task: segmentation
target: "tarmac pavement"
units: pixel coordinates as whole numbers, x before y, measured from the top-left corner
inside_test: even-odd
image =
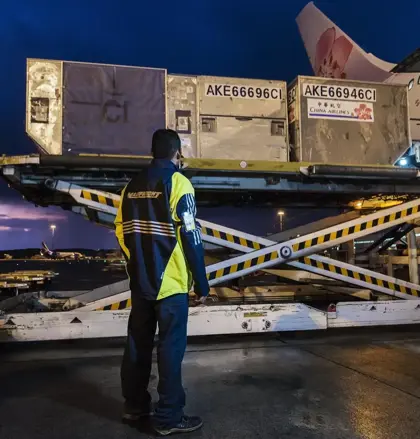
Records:
[[[187,398],[186,413],[202,415],[205,423],[203,429],[195,433],[176,436],[180,438],[231,439],[282,438],[305,439],[414,439],[420,437],[420,334],[418,326],[307,333],[283,333],[271,336],[216,337],[191,340],[185,358],[183,372]],[[0,439],[95,439],[144,438],[155,437],[146,423],[135,429],[120,423],[122,404],[119,379],[122,344],[120,340],[98,340],[0,346],[2,365],[0,369]],[[155,364],[151,381],[152,394],[156,397],[157,373]]]

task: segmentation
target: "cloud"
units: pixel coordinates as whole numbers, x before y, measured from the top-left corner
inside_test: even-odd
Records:
[[[0,221],[15,220],[26,220],[31,221],[35,220],[37,221],[41,220],[52,221],[63,221],[67,220],[67,216],[63,213],[51,211],[50,209],[37,207],[30,205],[25,205],[13,203],[2,202],[0,205]]]
[[[28,232],[32,230],[29,228],[15,227],[0,225],[0,232],[14,232],[21,231]]]

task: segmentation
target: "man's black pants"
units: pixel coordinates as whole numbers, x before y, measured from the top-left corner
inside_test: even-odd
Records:
[[[128,336],[121,369],[122,392],[126,402],[127,409],[144,410],[150,410],[151,397],[148,391],[152,362],[152,354],[157,324],[159,328],[159,341],[157,349],[159,380],[158,386],[159,400],[158,406],[155,411],[154,420],[161,427],[171,427],[181,420],[185,403],[185,395],[182,383],[181,367],[186,347],[188,311],[188,294],[179,294],[157,301],[153,301],[136,298],[133,303],[128,325]]]

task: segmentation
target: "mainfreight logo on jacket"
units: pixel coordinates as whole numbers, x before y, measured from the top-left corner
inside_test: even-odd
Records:
[[[188,293],[194,280],[196,293],[200,296],[208,295],[209,289],[205,271],[204,254],[200,231],[195,219],[196,209],[194,190],[189,180],[179,172],[171,161],[154,159],[148,168],[141,171],[124,189],[121,195],[121,201],[115,221],[116,233],[121,248],[126,258],[133,304],[136,296],[152,300],[159,300],[175,294]]]

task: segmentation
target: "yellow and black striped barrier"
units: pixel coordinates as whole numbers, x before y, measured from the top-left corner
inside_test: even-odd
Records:
[[[121,301],[120,301],[95,309],[95,311],[111,311],[124,310],[132,307],[132,303],[131,299],[126,299]]]
[[[241,246],[255,250],[259,250],[264,247],[256,241],[252,241],[236,235],[220,231],[219,230],[203,226],[201,229],[203,235],[204,235],[234,244],[241,245]]]
[[[364,231],[410,216],[419,212],[419,205],[415,206],[380,217],[373,220],[369,220],[353,226],[343,228],[333,232],[324,234],[317,237],[300,242],[293,245],[293,251],[296,252],[309,248],[345,237]]]
[[[119,198],[118,200],[113,198],[104,196],[105,195],[99,195],[88,190],[83,189],[81,192],[81,198],[90,201],[94,202],[111,207],[118,208],[120,203],[120,202]]]
[[[298,260],[298,262],[323,271],[343,276],[347,278],[356,280],[374,286],[391,290],[399,293],[406,294],[417,297],[420,295],[420,288],[411,288],[399,283],[393,282],[390,280],[387,281],[375,276],[373,272],[369,275],[350,269],[341,267],[332,263],[327,263],[320,260],[316,260],[310,257],[303,257]],[[356,268],[358,267],[352,266]]]
[[[278,251],[273,251],[275,252],[268,253],[242,262],[238,264],[234,264],[221,269],[210,272],[207,275],[208,280],[211,281],[230,274],[233,274],[240,271],[274,260],[278,258]]]
[[[383,226],[419,213],[420,205],[416,205],[366,221],[361,221],[357,224],[340,228],[334,230],[309,239],[302,238],[302,241],[292,244],[293,251],[287,247],[261,255],[236,263],[211,271],[207,275],[209,281],[217,280],[277,259],[281,257],[286,258],[290,257],[282,254],[282,250],[286,249],[290,254],[322,245],[344,238],[352,239],[352,235],[362,232],[367,232],[379,226]],[[391,290],[403,294],[420,297],[420,288],[415,288],[396,282],[392,282],[392,278],[385,280],[375,276],[374,271],[367,275],[357,271],[357,267],[351,265],[353,269],[345,268],[330,262],[323,262],[318,259],[306,256],[296,261],[308,266],[316,268],[325,272],[338,275],[361,282],[374,287]],[[268,245],[260,244],[251,235],[241,234],[234,231],[221,231],[204,221],[200,231],[204,235],[226,244],[234,244],[252,252],[267,248]],[[81,198],[114,208],[118,208],[120,200],[102,195],[83,189],[81,193]],[[121,310],[131,307],[131,300],[127,299],[97,309],[98,311]]]

